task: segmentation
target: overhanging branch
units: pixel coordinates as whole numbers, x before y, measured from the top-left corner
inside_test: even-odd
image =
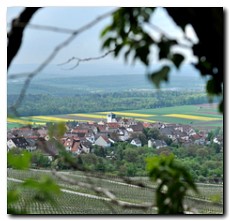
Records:
[[[19,16],[19,17],[13,20],[12,22],[12,26],[11,30],[7,33],[8,40],[7,53],[7,70],[18,51],[20,47],[22,42],[23,34],[24,30],[28,24],[28,23],[37,10],[41,8],[39,7],[28,7],[30,8],[25,8]],[[24,24],[24,26],[20,26],[20,22]]]

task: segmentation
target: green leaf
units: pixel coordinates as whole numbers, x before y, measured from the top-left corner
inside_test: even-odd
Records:
[[[168,44],[159,44],[159,59],[167,58],[170,51],[170,45]]]
[[[119,53],[123,47],[123,44],[118,44],[120,45],[116,45],[116,47],[114,51],[114,55],[116,58],[119,54]]]
[[[109,25],[103,29],[100,35],[101,38],[105,36],[108,32],[112,30],[112,27],[113,26]]]
[[[211,95],[220,95],[222,91],[221,85],[220,84],[218,80],[218,77],[217,79],[214,77],[211,78],[211,79],[207,81],[206,88],[208,94]]]
[[[209,71],[206,69],[201,61],[200,61],[196,64],[194,64],[194,66],[197,67],[195,68],[199,70],[201,75],[204,76],[209,75]]]
[[[19,196],[20,196],[19,190],[11,190],[13,191],[8,191],[7,194],[7,205],[11,205],[9,204],[14,203],[18,201],[19,200]]]
[[[137,48],[136,50],[136,54],[135,57],[140,59],[147,67],[149,62],[148,60],[149,50],[149,49],[148,45],[145,45],[145,46]]]
[[[57,136],[58,138],[63,136],[65,133],[67,129],[66,128],[66,124],[63,122],[61,122],[57,124]]]
[[[7,210],[7,214],[18,215],[24,215],[29,213],[24,209],[17,209],[8,207]]]
[[[52,137],[59,138],[63,136],[66,131],[66,127],[64,122],[58,122],[60,123],[52,124],[48,127],[48,134],[52,139]]]
[[[163,38],[162,39],[158,44],[159,50],[159,59],[168,58],[169,58],[169,55],[171,46],[175,45],[176,44],[178,43],[174,40],[170,40]]]
[[[224,104],[223,99],[222,99],[219,105],[219,110],[222,114],[224,111]]]
[[[110,47],[112,43],[116,43],[116,39],[114,38],[110,37],[106,39],[103,43],[102,48],[109,48]]]
[[[27,152],[28,151],[24,151],[20,154],[13,154],[12,152],[8,152],[7,157],[7,162],[9,166],[15,169],[18,169],[25,170],[29,168],[31,164],[31,153]]]
[[[128,55],[129,56],[131,52],[131,48],[129,48],[124,54],[125,61],[126,63],[128,59]]]
[[[187,170],[183,167],[174,159],[174,155],[164,156],[161,155],[159,156],[150,157],[146,159],[147,165],[146,163],[146,168],[149,174],[150,180],[157,181],[156,194],[156,202],[158,209],[158,214],[172,214],[183,213],[183,201],[185,196],[188,189],[193,189],[191,190],[197,191],[196,185],[193,181],[191,176]]]
[[[174,64],[177,68],[179,68],[184,59],[184,56],[180,54],[176,53],[174,54],[173,55],[171,59]]]
[[[163,66],[161,69],[161,70],[153,72],[152,74],[148,75],[149,80],[150,80],[154,83],[157,88],[161,87],[160,86],[160,83],[163,81],[167,82],[168,80],[168,76],[170,69],[170,67],[168,66]]]
[[[53,181],[51,177],[47,176],[42,176],[39,181],[32,178],[26,179],[22,185],[22,186],[33,189],[35,190],[34,195],[34,199],[40,201],[50,201],[51,203],[55,203],[54,197],[55,195],[60,193],[61,192],[59,186]]]

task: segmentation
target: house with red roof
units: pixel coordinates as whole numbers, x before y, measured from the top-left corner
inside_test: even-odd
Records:
[[[73,137],[68,137],[62,140],[63,144],[63,145],[67,151],[69,151],[73,153],[80,153],[80,139],[77,137],[71,136]]]

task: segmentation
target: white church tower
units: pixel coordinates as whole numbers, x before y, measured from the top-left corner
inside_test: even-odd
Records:
[[[117,122],[116,117],[116,115],[115,114],[111,112],[111,114],[110,112],[107,116],[107,123]]]

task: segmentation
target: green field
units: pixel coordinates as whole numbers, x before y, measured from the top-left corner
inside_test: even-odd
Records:
[[[56,195],[55,198],[56,206],[52,205],[47,202],[42,202],[34,201],[31,199],[34,194],[34,190],[21,189],[22,193],[20,200],[12,205],[12,208],[22,209],[24,205],[30,214],[116,214],[156,214],[156,209],[154,208],[145,211],[138,209],[125,209],[119,206],[111,204],[105,195],[99,195],[91,190],[73,185],[67,183],[59,180],[48,171],[36,170],[24,171],[9,169],[7,170],[8,176],[7,189],[9,190],[16,189],[20,184],[20,182],[30,177],[37,179],[42,176],[47,175],[53,176],[53,178],[59,185],[62,191],[60,195]],[[108,189],[116,196],[118,200],[127,203],[143,204],[144,203],[154,203],[154,193],[155,185],[146,178],[137,179],[152,188],[143,188],[128,184],[119,177],[104,177],[100,178],[96,177],[92,174],[86,175],[81,172],[59,172],[61,174],[74,180],[92,184],[96,186]],[[184,203],[190,208],[196,209],[197,213],[202,214],[223,214],[223,185],[218,185],[198,184],[200,194],[194,194],[193,192],[189,192]]]
[[[168,107],[152,109],[133,110],[121,111],[111,110],[109,111],[114,112],[120,117],[133,118],[139,121],[145,122],[149,122],[153,123],[155,122],[172,123],[184,124],[189,125],[200,128],[204,128],[223,127],[223,115],[219,114],[216,105],[209,105],[205,104],[203,105],[186,105],[182,106]],[[75,120],[80,122],[95,121],[105,120],[108,112],[98,112],[94,113],[81,113],[61,115],[43,116],[39,116],[23,117],[15,119],[13,118],[8,118],[9,128],[22,124],[26,124],[37,125],[35,124],[43,125],[47,122],[56,122],[63,121],[63,122]]]

